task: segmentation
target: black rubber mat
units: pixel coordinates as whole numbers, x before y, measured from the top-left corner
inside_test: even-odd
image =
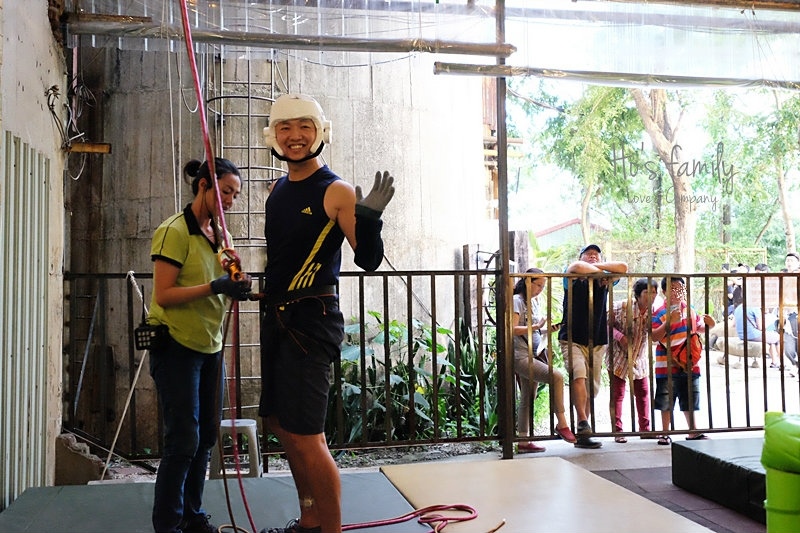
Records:
[[[762,523],[766,523],[766,513],[764,507],[766,475],[765,470],[760,461],[764,438],[712,439],[693,441],[675,441],[672,445],[672,481],[674,485],[734,510]]]
[[[6,533],[51,531],[61,533],[149,533],[153,531],[150,519],[154,483],[107,483],[105,484],[32,488],[27,490],[0,514],[0,532]],[[342,474],[342,517],[345,524],[354,524],[403,516],[414,509],[381,472]],[[297,494],[290,476],[260,478],[244,478],[243,484],[251,515],[258,531],[264,528],[281,527],[298,514]],[[231,523],[222,480],[209,480],[206,484],[204,504],[215,526]],[[237,480],[232,479],[228,485],[236,525],[252,532],[252,528],[242,501]],[[426,532],[430,530],[413,520],[408,522],[368,529],[356,529],[350,531],[368,531],[378,533],[397,533]]]

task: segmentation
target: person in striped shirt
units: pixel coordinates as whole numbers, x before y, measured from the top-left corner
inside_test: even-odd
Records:
[[[704,434],[696,431],[694,412],[699,410],[700,390],[699,386],[700,370],[699,364],[694,364],[690,373],[676,363],[673,357],[668,357],[667,343],[671,354],[676,354],[681,349],[690,350],[689,346],[681,346],[688,341],[688,335],[691,331],[702,332],[707,327],[713,327],[713,320],[710,316],[698,314],[686,301],[686,287],[684,277],[670,276],[661,280],[664,303],[653,313],[652,324],[652,339],[657,342],[655,365],[656,391],[654,401],[655,409],[661,411],[662,427],[664,434],[658,439],[658,444],[667,445],[672,442],[668,434],[672,421],[672,413],[677,399],[686,419],[690,431],[687,440],[698,440],[708,438]],[[694,328],[690,325],[694,322]]]

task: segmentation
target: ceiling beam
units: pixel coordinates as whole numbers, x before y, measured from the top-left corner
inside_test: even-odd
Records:
[[[665,4],[686,6],[693,7],[708,7],[710,6],[740,9],[744,11],[775,10],[783,10],[800,11],[800,0],[705,0],[701,1],[683,0],[606,0],[612,2],[623,3],[646,4]]]

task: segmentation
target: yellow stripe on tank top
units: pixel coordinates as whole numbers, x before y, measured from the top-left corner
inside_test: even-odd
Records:
[[[320,263],[311,263],[316,255],[325,239],[335,224],[335,220],[330,220],[323,229],[313,247],[299,271],[292,280],[288,288],[289,291],[310,286],[317,271],[320,267]]]

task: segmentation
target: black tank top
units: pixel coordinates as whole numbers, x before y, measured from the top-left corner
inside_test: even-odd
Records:
[[[606,305],[608,297],[608,288],[599,284],[598,280],[589,280],[585,278],[565,279],[568,284],[563,298],[562,313],[564,325],[560,330],[558,336],[559,340],[567,341],[571,330],[573,342],[581,345],[588,346],[591,337],[593,346],[599,346],[608,344],[608,335]],[[593,314],[594,324],[589,323],[589,281],[594,284],[593,289]],[[573,292],[572,299],[573,308],[570,322],[569,303],[569,291]]]
[[[341,251],[344,235],[336,222],[330,219],[325,212],[323,200],[328,186],[341,178],[324,166],[302,181],[291,181],[284,175],[274,184],[266,202],[266,214],[265,231],[267,255],[267,264],[265,270],[266,292],[271,295],[281,294],[292,290],[338,284],[341,261]]]

